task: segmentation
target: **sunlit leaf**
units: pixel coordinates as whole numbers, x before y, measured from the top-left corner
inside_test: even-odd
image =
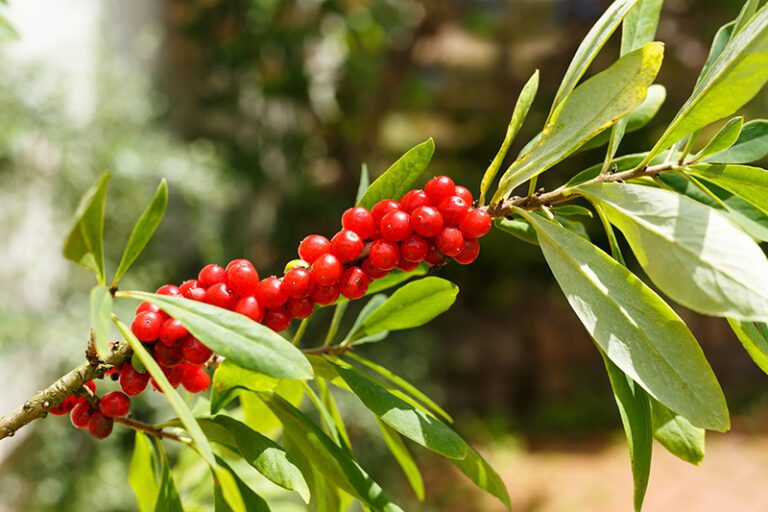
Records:
[[[693,159],[697,161],[703,160],[707,157],[721,152],[732,146],[736,141],[743,127],[743,117],[737,117],[728,121],[709,142]]]
[[[137,499],[137,504],[140,512],[151,512],[154,508],[157,498],[159,490],[159,486],[157,478],[156,461],[155,455],[152,444],[144,433],[137,431],[135,437],[134,451],[130,463],[129,468],[128,479]]]
[[[157,497],[154,508],[154,512],[183,512],[182,502],[176,488],[167,457],[163,449],[161,444],[158,443],[159,450],[161,455],[161,480]]]
[[[103,241],[104,209],[109,173],[105,172],[100,177],[83,196],[75,213],[73,225],[64,244],[63,253],[66,258],[80,265],[96,274],[99,284],[105,284]]]
[[[210,411],[212,415],[216,413],[228,402],[232,399],[238,390],[242,389],[254,391],[264,391],[274,389],[280,381],[279,379],[239,367],[230,360],[225,359],[221,364],[219,364],[213,375],[211,389]]]
[[[500,230],[513,236],[523,241],[534,245],[538,245],[538,240],[535,231],[530,223],[521,218],[514,217],[516,218],[500,218],[494,219],[494,226]]]
[[[654,40],[662,6],[664,0],[639,0],[628,12],[623,20],[622,29],[621,47],[620,54],[624,55],[633,51]]]
[[[232,482],[236,485],[242,499],[246,512],[270,512],[270,508],[267,502],[250,488],[223,459],[217,457],[216,460],[220,466],[230,473]],[[224,498],[221,485],[215,484],[214,489],[214,502],[215,512],[234,512],[233,510]]]
[[[683,460],[696,465],[701,464],[705,453],[705,430],[694,426],[684,417],[670,410],[655,400],[651,399],[651,406],[653,418],[654,438],[672,454]]]
[[[759,119],[745,123],[738,138],[732,146],[724,151],[708,157],[706,161],[714,163],[729,164],[744,164],[753,162],[759,160],[768,155],[768,120]]]
[[[729,318],[728,323],[747,352],[758,367],[768,375],[768,327],[765,323],[747,322],[735,320]]]
[[[744,199],[768,215],[768,171],[762,168],[739,165],[702,164],[690,167],[685,171],[710,181]]]

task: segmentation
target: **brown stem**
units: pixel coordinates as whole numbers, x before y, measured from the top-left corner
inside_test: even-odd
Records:
[[[172,440],[184,443],[190,443],[189,439],[154,427],[154,426],[143,422],[126,417],[119,417],[114,418],[114,422],[137,431],[140,431],[146,433],[155,437]]]
[[[301,349],[302,353],[306,354],[315,355],[323,354],[336,355],[341,354],[345,352],[354,350],[354,347],[350,345],[330,345],[321,347]]]

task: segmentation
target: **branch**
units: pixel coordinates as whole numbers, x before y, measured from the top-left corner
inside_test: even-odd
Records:
[[[126,417],[113,417],[114,422],[137,431],[140,431],[159,438],[168,439],[188,444],[191,442],[190,439],[156,428],[152,425]]]
[[[315,355],[327,354],[332,355],[336,355],[344,353],[355,349],[352,345],[330,345],[321,347],[301,349],[302,353],[306,354]]]
[[[90,361],[84,363],[60,378],[46,389],[39,392],[32,398],[25,402],[24,405],[0,418],[0,439],[14,435],[16,431],[36,419],[45,417],[51,409],[57,406],[70,396],[79,393],[85,383],[97,378],[101,378],[108,370],[129,360],[132,352],[128,344],[124,342],[118,342],[113,345],[105,361],[90,357]]]

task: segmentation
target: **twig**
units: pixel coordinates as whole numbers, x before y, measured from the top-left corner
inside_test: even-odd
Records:
[[[156,428],[152,425],[126,417],[114,417],[114,422],[137,431],[140,431],[159,438],[168,439],[188,444],[192,441],[188,438],[181,436]]]
[[[348,351],[354,350],[354,347],[350,345],[336,345],[330,346],[330,345],[321,347],[301,349],[302,353],[314,355],[323,354],[336,355],[344,353]]]

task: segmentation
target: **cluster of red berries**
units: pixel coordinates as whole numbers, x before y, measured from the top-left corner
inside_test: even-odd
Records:
[[[98,406],[94,408],[86,397],[73,395],[69,397],[49,412],[55,415],[63,415],[69,413],[72,424],[79,429],[87,429],[92,436],[98,439],[103,439],[109,436],[112,431],[114,422],[113,418],[125,416],[130,408],[130,397],[119,391],[113,391],[105,394],[98,402]],[[91,381],[84,384],[95,395],[96,387],[95,382]]]
[[[384,277],[393,269],[409,272],[415,270],[421,262],[436,266],[451,258],[462,264],[472,263],[479,254],[478,238],[490,231],[492,219],[485,209],[472,208],[473,198],[468,188],[457,186],[447,175],[429,179],[424,188],[409,191],[398,200],[381,200],[370,211],[362,207],[354,207],[345,211],[341,218],[342,229],[330,240],[320,235],[308,235],[298,246],[299,259],[289,263],[282,278],[273,276],[261,279],[252,263],[243,259],[234,260],[224,268],[214,264],[206,265],[196,278],[178,285],[163,285],[156,293],[200,301],[242,314],[278,332],[288,329],[293,319],[304,319],[310,317],[316,305],[331,305],[341,296],[357,300],[365,295],[371,281]],[[152,354],[172,385],[176,388],[180,383],[188,392],[197,393],[208,389],[211,380],[204,367],[213,352],[187,331],[182,324],[149,302],[143,302],[137,309],[131,330]],[[130,361],[113,370],[125,394],[118,392],[125,400],[125,415],[131,405],[127,395],[136,396],[145,390],[149,382],[159,389],[147,372],[138,370]],[[111,432],[111,416],[104,411],[93,411],[86,402],[87,409],[78,411],[79,404],[72,404],[72,422],[79,428],[86,424],[93,435]],[[100,424],[109,422],[109,431]],[[102,404],[112,392],[100,399]]]

